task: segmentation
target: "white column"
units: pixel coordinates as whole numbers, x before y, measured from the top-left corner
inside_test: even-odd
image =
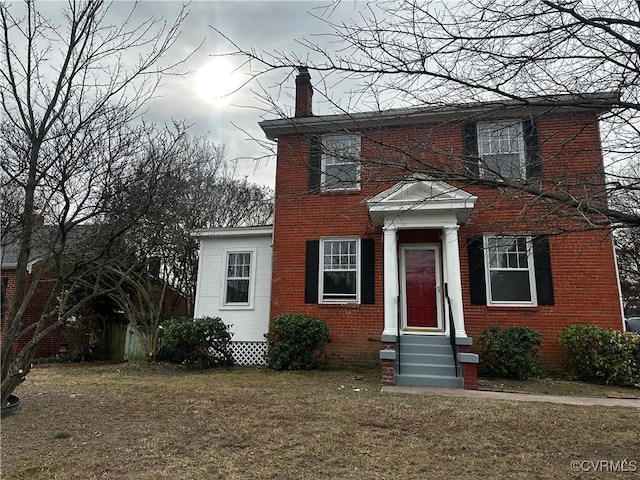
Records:
[[[443,246],[444,254],[444,260],[445,280],[448,285],[448,291],[451,304],[456,332],[455,333],[457,337],[466,337],[464,318],[460,269],[459,247],[458,240],[458,232],[459,226],[448,226],[443,228],[444,234]]]
[[[399,288],[398,284],[397,227],[386,225],[383,228],[383,251],[384,259],[383,263],[384,267],[383,285],[384,293],[384,325],[383,336],[388,335],[396,336],[398,334],[397,327],[398,303]]]

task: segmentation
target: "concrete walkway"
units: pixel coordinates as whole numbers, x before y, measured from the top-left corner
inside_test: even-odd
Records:
[[[542,402],[571,405],[624,407],[631,407],[640,408],[640,399],[623,399],[603,397],[563,396],[522,393],[499,392],[480,390],[469,390],[450,388],[426,387],[384,386],[381,391],[389,393],[441,396],[450,396],[468,398],[480,398],[498,400]]]

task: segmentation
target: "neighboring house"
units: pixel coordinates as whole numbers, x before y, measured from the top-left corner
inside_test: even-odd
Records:
[[[20,330],[24,331],[31,325],[40,320],[53,289],[56,279],[55,274],[44,265],[51,247],[50,242],[55,236],[55,229],[43,223],[42,219],[38,218],[39,225],[34,234],[33,243],[27,268],[27,291],[35,278],[39,277],[39,281],[20,321]],[[0,330],[0,342],[4,337],[5,325],[4,320],[13,298],[18,255],[19,250],[17,240],[10,235],[4,235],[0,252],[2,285],[2,302],[1,307],[3,324]],[[76,350],[91,342],[88,334],[78,338],[77,332],[69,333],[66,324],[62,324],[44,337],[36,346],[35,358],[45,358]],[[168,286],[165,287],[162,310],[166,314],[187,315],[187,302],[185,297]],[[134,355],[127,355],[131,351],[135,351],[135,339],[132,340],[132,334],[125,335],[126,329],[124,326],[123,333],[114,341],[122,346],[112,346],[118,351],[123,351],[113,360],[122,360],[138,358]],[[120,307],[113,302],[98,298],[101,308],[105,310],[98,313],[105,318],[105,323],[117,324],[123,322]],[[150,285],[156,285],[160,291],[166,285],[159,277],[159,262],[150,262],[148,278]],[[33,338],[33,331],[27,331],[14,345],[14,356]],[[91,230],[76,227],[73,234],[78,237],[72,241],[82,241]],[[53,314],[47,321],[47,326],[59,319]],[[92,304],[88,308],[96,313],[96,305]],[[68,322],[72,323],[76,317],[72,317]],[[126,350],[131,343],[131,348]]]
[[[13,297],[18,254],[18,247],[16,243],[3,238],[0,254],[1,263],[2,293],[2,316],[3,324],[0,330],[0,343],[4,337],[4,319]],[[23,315],[22,320],[22,325],[31,325],[40,319],[53,287],[50,276],[46,272],[40,277],[40,281]],[[36,358],[53,356],[61,352],[66,352],[70,346],[63,328],[58,328],[46,337],[38,344],[35,354]],[[26,289],[28,289],[32,282],[35,272],[44,256],[40,249],[34,248],[31,252],[27,269],[28,273]],[[29,340],[31,336],[23,336],[14,346],[14,352],[18,352]],[[56,320],[51,318],[50,323]]]
[[[243,365],[263,364],[266,350],[265,335],[268,331],[270,302],[272,250],[272,226],[265,227],[221,228],[199,230],[193,233],[200,241],[200,253],[194,314],[196,318],[206,316],[220,317],[226,324],[231,326],[232,338],[232,349],[236,363]]]
[[[622,330],[622,311],[612,240],[600,231],[588,231],[568,218],[555,221],[543,202],[534,203],[529,194],[482,186],[482,179],[500,177],[544,182],[544,178],[566,178],[566,188],[591,189],[594,202],[604,202],[604,177],[597,119],[613,98],[605,94],[575,101],[575,106],[554,107],[549,99],[539,108],[515,103],[493,102],[342,115],[313,116],[311,102],[313,93],[308,72],[303,68],[296,79],[296,117],[264,121],[259,124],[269,139],[278,140],[270,308],[255,306],[254,315],[266,329],[266,319],[288,312],[303,312],[327,320],[332,338],[326,354],[332,363],[367,365],[382,361],[384,383],[475,387],[475,356],[471,341],[490,325],[529,325],[543,334],[543,357],[549,366],[559,366],[561,351],[556,335],[566,324],[587,323]],[[200,280],[220,274],[201,262]],[[267,278],[254,263],[256,285]],[[228,236],[229,242],[218,247],[236,249],[236,239]],[[452,336],[459,355],[453,356]],[[199,315],[210,312],[201,306]],[[478,179],[469,183],[468,174]]]

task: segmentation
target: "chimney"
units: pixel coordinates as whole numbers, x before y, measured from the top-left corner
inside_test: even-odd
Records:
[[[295,117],[305,117],[312,116],[312,103],[313,89],[310,80],[310,75],[306,67],[300,66],[302,67],[298,67],[298,74],[295,80],[296,88]]]

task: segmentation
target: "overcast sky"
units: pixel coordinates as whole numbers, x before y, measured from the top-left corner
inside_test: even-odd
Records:
[[[266,154],[250,136],[265,140],[264,135],[257,124],[263,115],[259,108],[261,104],[250,90],[260,88],[255,81],[228,96],[221,95],[238,87],[249,78],[246,71],[232,73],[231,59],[221,59],[213,55],[231,51],[233,47],[209,26],[215,27],[244,48],[253,48],[259,51],[282,50],[301,50],[296,41],[327,28],[312,15],[321,13],[327,2],[298,1],[208,1],[191,2],[189,15],[183,26],[181,38],[171,53],[178,57],[192,50],[200,43],[205,42],[188,62],[187,67],[194,72],[184,78],[176,77],[167,78],[161,91],[162,97],[151,102],[147,118],[160,124],[174,119],[182,119],[193,125],[190,130],[196,135],[206,134],[213,142],[226,144],[229,158],[239,158],[238,172],[253,181],[273,187],[275,174],[275,160],[255,162],[251,159]],[[143,11],[174,19],[182,4],[178,2],[144,0],[141,6]],[[287,80],[278,98],[278,106],[290,113],[293,107],[294,81],[291,75]],[[351,17],[361,4],[346,2],[331,14],[333,19]],[[286,78],[292,72],[280,71],[268,77],[261,77],[260,83],[265,87],[270,87]],[[124,13],[126,2],[120,2]]]

